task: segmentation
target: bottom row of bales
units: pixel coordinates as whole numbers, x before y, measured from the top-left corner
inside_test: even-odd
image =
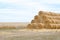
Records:
[[[60,24],[49,24],[37,23],[31,23],[33,24],[28,24],[27,28],[30,29],[60,29]]]
[[[33,24],[28,24],[27,28],[32,29],[39,29],[44,28],[44,24],[40,23],[31,23]]]

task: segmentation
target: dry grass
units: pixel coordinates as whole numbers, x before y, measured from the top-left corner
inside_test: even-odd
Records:
[[[0,22],[0,29],[22,29],[26,28],[26,27],[28,23],[20,22],[9,22],[3,23],[5,22]]]
[[[38,29],[39,30],[34,29],[30,30],[32,29],[21,29],[17,30],[13,29],[15,30],[4,30],[0,31],[0,40],[60,40],[60,30],[56,29],[51,29],[53,30],[49,29],[40,29],[42,30]]]

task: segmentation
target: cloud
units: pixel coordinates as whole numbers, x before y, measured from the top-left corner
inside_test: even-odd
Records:
[[[16,3],[17,0],[0,0],[0,2],[7,3]]]
[[[15,9],[0,9],[0,13],[17,13],[15,11],[17,10]]]
[[[43,2],[50,4],[60,4],[60,0],[46,0]]]
[[[60,4],[60,0],[32,0],[35,2],[43,3],[54,4]]]

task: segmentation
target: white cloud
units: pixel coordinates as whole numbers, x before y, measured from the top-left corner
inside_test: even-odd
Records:
[[[0,13],[16,13],[16,9],[0,9]]]
[[[0,2],[9,3],[16,3],[17,0],[0,0]]]
[[[41,0],[41,3],[45,3],[52,4],[60,4],[60,0]],[[39,2],[40,2],[40,1],[39,0]]]

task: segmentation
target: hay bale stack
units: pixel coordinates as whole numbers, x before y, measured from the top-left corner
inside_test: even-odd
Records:
[[[58,13],[59,14],[51,12],[40,11],[38,14],[39,15],[34,16],[34,18],[31,22],[31,24],[28,24],[27,28],[28,26],[28,28],[37,29],[44,29],[42,28],[47,29],[60,29],[60,14]]]

